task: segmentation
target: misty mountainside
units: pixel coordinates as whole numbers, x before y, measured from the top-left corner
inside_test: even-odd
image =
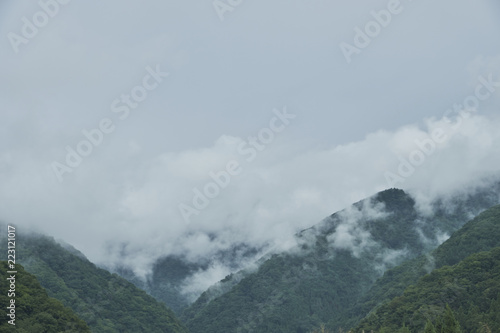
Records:
[[[64,305],[72,309],[90,328],[92,332],[188,332],[176,318],[172,311],[149,295],[121,277],[98,267],[89,261],[79,252],[66,244],[61,245],[49,237],[43,235],[18,233],[16,241],[16,263],[22,264],[27,271],[36,277],[49,296],[61,301]],[[2,249],[7,246],[2,243]]]
[[[407,327],[411,328],[413,332],[419,332],[424,328],[426,318],[432,320],[442,311],[445,304],[449,304],[465,332],[481,332],[479,323],[484,323],[494,332],[500,331],[500,205],[491,208],[481,214],[455,233],[444,243],[427,255],[411,260],[396,268],[387,271],[375,285],[372,291],[365,296],[364,311],[373,306],[371,313],[358,325],[358,330],[378,330],[383,327],[391,331],[400,325],[403,317]]]
[[[467,223],[440,246],[431,252],[411,260],[407,261],[396,267],[385,272],[383,276],[378,280],[367,294],[363,296],[359,302],[347,313],[350,318],[349,324],[354,325],[371,311],[381,305],[403,294],[404,290],[409,286],[416,283],[419,279],[433,270],[446,266],[452,266],[457,264],[466,257],[482,251],[488,251],[496,247],[500,246],[500,206],[494,206]]]
[[[263,261],[256,271],[228,276],[204,294],[182,314],[182,318],[191,332],[309,332],[321,323],[329,323],[336,327],[345,327],[352,324],[353,309],[370,290],[386,270],[433,250],[454,232],[479,213],[499,202],[498,187],[496,183],[491,186],[454,197],[437,199],[424,209],[417,206],[416,200],[402,190],[394,189],[381,192],[325,219],[313,227],[300,232],[296,237],[297,246],[288,252],[275,254]]]
[[[227,250],[217,252],[211,257],[195,262],[188,260],[184,257],[171,255],[159,258],[153,265],[151,272],[145,279],[137,276],[130,268],[124,267],[113,268],[113,271],[131,282],[165,304],[177,314],[181,314],[183,310],[195,301],[200,294],[195,291],[189,293],[189,288],[194,276],[199,272],[203,272],[216,262],[222,262],[233,271],[240,271],[242,261],[248,261],[255,257],[259,252],[257,249],[245,244],[239,244]]]
[[[0,261],[0,289],[3,291],[0,294],[0,303],[5,314],[0,322],[0,332],[31,332],[35,333],[44,332],[69,332],[82,333],[91,332],[87,324],[76,315],[70,308],[66,307],[59,301],[48,296],[46,291],[40,285],[35,276],[29,273],[20,265],[15,264],[15,288],[10,289],[10,280],[7,280],[12,276],[6,272],[13,270],[9,268],[7,261]],[[15,312],[9,317],[10,311],[9,307],[13,308]],[[13,293],[7,292],[14,289]],[[11,306],[11,300],[15,301]]]
[[[461,264],[468,257],[481,252],[493,250],[500,246],[500,204],[485,211],[475,218],[467,223],[450,237],[447,241],[431,252],[414,259],[407,261],[396,267],[385,272],[384,276],[377,281],[371,289],[348,314],[353,325],[367,315],[358,328],[363,329],[378,329],[377,323],[383,323],[385,319],[376,320],[387,307],[388,302],[393,302],[401,297],[410,286],[428,281],[428,273],[443,272],[448,272],[451,266]],[[433,299],[426,297],[435,307],[435,312],[433,316],[441,311],[445,303],[449,303],[454,309],[459,309],[462,304],[454,302],[458,299],[472,300],[470,295],[465,294],[459,278],[448,278],[445,273],[441,275],[448,280],[443,280],[442,288],[433,295]],[[490,302],[494,302],[499,296],[500,289],[496,287],[489,290],[489,301],[485,302],[484,299],[474,302],[484,312],[488,312],[486,308]],[[408,314],[404,317],[408,320],[407,325],[415,326],[422,325],[422,317],[412,318],[418,314]],[[401,320],[397,323],[393,323],[393,328],[401,324]],[[500,276],[495,277],[499,283]],[[466,280],[467,275],[461,277]],[[437,310],[441,305],[441,310]]]

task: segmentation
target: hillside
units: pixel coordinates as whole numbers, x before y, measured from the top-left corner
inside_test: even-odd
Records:
[[[438,245],[440,235],[458,230],[471,216],[498,202],[498,197],[483,193],[477,193],[464,199],[457,198],[453,203],[435,202],[432,215],[420,214],[412,197],[400,190],[393,189],[384,191],[345,210],[334,214],[312,228],[302,231],[297,237],[297,248],[288,253],[277,254],[266,260],[255,273],[249,274],[227,292],[214,298],[204,294],[182,316],[191,332],[216,332],[220,333],[240,331],[265,332],[308,332],[322,322],[344,327],[350,323],[352,311],[385,270],[430,251]],[[232,276],[228,276],[219,286],[232,282]]]
[[[48,295],[59,300],[66,306],[72,309],[82,319],[86,322],[93,332],[187,332],[175,317],[171,310],[129,282],[117,275],[97,267],[74,250],[69,251],[49,237],[38,235],[26,235],[18,234],[16,247],[17,251],[17,261],[24,266],[26,270],[36,276],[40,283],[47,291]]]
[[[379,329],[384,326],[391,331],[404,323],[397,320],[392,307],[403,307],[406,326],[415,330],[420,329],[427,319],[437,320],[443,313],[444,306],[447,302],[458,316],[471,319],[462,323],[463,327],[475,327],[477,320],[490,323],[497,305],[484,306],[484,300],[496,300],[496,276],[487,281],[492,288],[473,290],[474,281],[492,273],[484,271],[480,277],[472,277],[468,267],[460,266],[468,256],[500,246],[500,205],[478,213],[499,200],[495,186],[489,191],[479,191],[469,196],[437,201],[432,204],[433,213],[421,213],[411,195],[396,189],[386,190],[326,218],[316,225],[297,234],[295,247],[289,251],[265,256],[258,263],[257,268],[235,272],[209,289],[193,304],[182,313],[182,319],[190,332],[278,332],[308,333],[324,322],[328,329],[337,331],[338,327],[351,327]],[[16,246],[18,262],[25,266],[26,271],[34,274],[48,295],[58,300],[86,323],[92,332],[188,332],[171,310],[123,278],[97,267],[71,246],[45,236],[19,234]],[[168,257],[157,261],[149,281],[135,281],[157,297],[175,304],[179,312],[186,304],[176,287],[183,283],[185,277],[202,266],[189,265],[180,258]],[[451,302],[447,292],[432,300],[444,284],[455,293],[465,288],[474,294],[459,294],[472,302]],[[426,285],[425,275],[437,268],[436,285]],[[239,253],[250,253],[253,249],[243,248]],[[461,273],[468,280],[456,282]],[[477,257],[475,261],[496,260]],[[441,244],[448,233],[453,235]],[[422,314],[426,305],[430,310]]]
[[[248,262],[251,258],[255,258],[259,250],[245,244],[239,244],[227,249],[218,251],[209,258],[206,258],[196,262],[192,262],[181,255],[171,255],[158,258],[152,266],[151,274],[148,274],[145,279],[136,276],[130,268],[117,266],[110,269],[129,281],[152,296],[159,301],[164,303],[178,315],[192,303],[200,294],[191,295],[184,292],[182,288],[189,284],[189,278],[198,272],[208,269],[212,265],[217,262],[222,262],[235,272],[242,268],[242,262]]]
[[[427,321],[436,322],[438,317],[444,313],[447,303],[454,312],[463,332],[478,332],[485,324],[494,332],[500,332],[500,246],[490,251],[473,254],[454,266],[445,266],[430,273],[421,278],[418,283],[407,288],[402,295],[383,305],[361,322],[355,331],[357,332],[374,330],[378,332],[384,329],[388,332],[396,332],[403,324],[412,332],[423,332]]]
[[[378,280],[367,294],[363,296],[359,302],[348,311],[350,319],[347,326],[353,326],[371,311],[379,305],[401,295],[408,286],[417,282],[419,278],[425,275],[434,269],[457,264],[468,256],[481,251],[488,251],[500,245],[500,204],[487,210],[466,224],[446,241],[436,249],[430,253],[406,262],[395,268],[388,270],[381,279]],[[336,323],[332,320],[329,325],[334,328]]]
[[[59,301],[48,296],[46,292],[40,285],[35,276],[29,273],[20,265],[16,265],[15,270],[15,287],[10,290],[10,282],[6,279],[12,276],[6,272],[10,271],[6,261],[0,261],[0,289],[5,292],[0,293],[0,303],[4,314],[0,323],[0,332],[34,332],[32,333],[45,332],[49,333],[64,332],[80,333],[90,332],[89,327],[70,309],[66,307]],[[14,317],[8,317],[10,310],[5,309],[11,304],[11,300],[14,300],[13,306],[15,311]],[[7,291],[14,290],[13,294],[9,293],[14,297],[9,297]],[[8,324],[9,320],[13,324]]]

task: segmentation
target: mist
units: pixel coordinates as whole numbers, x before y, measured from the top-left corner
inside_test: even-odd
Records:
[[[54,181],[49,169],[45,174],[31,174],[24,169],[14,168],[12,160],[29,159],[31,167],[40,163],[30,156],[10,154],[2,156],[4,164],[11,171],[2,173],[1,203],[2,219],[7,222],[17,224],[19,228],[34,228],[72,244],[94,262],[109,266],[120,264],[131,267],[139,276],[146,276],[154,260],[167,255],[181,256],[192,262],[204,260],[221,251],[229,250],[242,243],[256,248],[280,250],[290,248],[295,233],[312,226],[330,214],[389,187],[385,174],[398,169],[401,156],[407,156],[418,147],[413,140],[427,137],[435,127],[449,125],[445,120],[427,120],[427,128],[422,129],[415,125],[404,127],[394,132],[380,131],[368,135],[364,140],[324,150],[294,146],[293,141],[277,139],[250,164],[235,152],[242,138],[222,136],[210,147],[178,153],[165,153],[149,160],[109,160],[96,174],[91,166],[83,168],[76,179],[60,184]],[[485,180],[498,173],[500,139],[498,119],[472,114],[455,133],[419,166],[397,186],[412,193],[417,199],[417,205],[423,207],[435,199],[484,184]],[[193,189],[211,181],[209,173],[224,169],[227,161],[240,160],[242,171],[197,215],[187,222],[178,210],[179,203],[189,203],[193,196]],[[355,224],[346,224],[344,236],[336,236],[336,245],[343,248],[364,235],[355,231]],[[215,280],[222,278],[229,272],[216,265],[219,273],[209,275]]]

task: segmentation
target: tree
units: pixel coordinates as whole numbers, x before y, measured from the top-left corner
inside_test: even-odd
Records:
[[[425,333],[437,333],[436,330],[435,326],[434,326],[430,320],[428,320],[425,327],[424,332]]]
[[[321,324],[319,329],[314,330],[312,333],[328,333],[330,332],[326,329],[324,324]]]
[[[446,309],[444,313],[440,319],[438,323],[437,330],[440,333],[462,333],[459,322],[456,319],[451,309],[447,303],[446,308]]]
[[[405,324],[404,324],[402,328],[397,332],[400,333],[411,333],[411,331],[407,328]]]
[[[483,323],[480,323],[481,327],[481,333],[492,333],[491,329],[490,328],[487,324]]]

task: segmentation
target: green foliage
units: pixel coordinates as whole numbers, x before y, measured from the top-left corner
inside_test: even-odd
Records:
[[[418,332],[429,333],[462,333],[459,322],[457,321],[453,312],[450,307],[446,304],[446,309],[442,315],[436,320],[436,326],[428,319],[426,324],[424,330]],[[403,327],[396,332],[400,333],[411,333],[412,331],[403,323]],[[384,327],[377,332],[380,333],[390,332],[390,328]],[[488,325],[483,325],[480,332],[483,332],[482,328],[485,327],[488,331],[489,329]],[[369,331],[374,333],[374,330]],[[363,329],[362,332],[366,332]],[[491,330],[487,332],[491,333]]]
[[[15,300],[15,327],[8,323],[9,318],[4,314],[0,323],[0,332],[31,332],[36,333],[45,332],[49,333],[56,332],[69,332],[73,333],[78,332],[90,332],[89,328],[84,321],[79,318],[72,310],[66,307],[59,301],[48,296],[46,292],[40,285],[35,276],[25,271],[21,265],[16,264],[15,285],[15,297],[8,297],[9,283],[7,279],[9,276],[7,262],[1,260],[0,265],[0,294],[0,304],[5,314],[5,308],[9,305],[11,300]]]
[[[411,333],[409,329],[404,325],[403,326],[403,327],[396,332],[400,333]]]
[[[413,332],[419,332],[429,325],[429,319],[435,319],[436,332],[443,333],[458,333],[463,331],[468,332],[480,332],[481,323],[486,323],[489,328],[494,331],[500,331],[500,324],[498,320],[500,305],[500,246],[490,251],[474,254],[452,267],[446,266],[436,270],[420,279],[417,284],[408,287],[402,295],[383,305],[362,321],[356,330],[377,330],[383,326],[395,331],[400,325],[400,318],[407,318],[407,325]]]
[[[428,319],[426,325],[424,329],[424,333],[437,333],[436,330],[436,329],[432,322]]]
[[[312,331],[310,332],[313,333],[330,333],[332,332],[327,329],[326,329],[324,324],[321,324],[319,328]]]
[[[35,275],[51,297],[58,299],[66,306],[72,309],[95,332],[186,332],[171,310],[129,282],[118,276],[96,266],[87,260],[67,250],[50,238],[43,236],[24,236],[18,235],[17,246],[17,261],[23,264],[28,271]]]
[[[262,264],[257,272],[245,278],[228,293],[214,300],[206,307],[202,307],[200,312],[186,312],[185,318],[192,314],[192,321],[187,325],[192,332],[234,332],[236,327],[241,327],[243,331],[254,329],[258,332],[307,332],[322,320],[326,320],[334,313],[341,310],[342,303],[350,303],[351,297],[355,297],[368,287],[365,282],[373,273],[369,266],[357,261],[347,252],[338,253],[335,261],[318,260],[319,254],[312,254],[305,260],[301,257],[285,255],[274,256]]]
[[[441,333],[462,333],[459,322],[457,321],[453,312],[448,304],[447,303],[446,308],[446,309],[444,313],[438,322],[436,326],[437,331]]]

